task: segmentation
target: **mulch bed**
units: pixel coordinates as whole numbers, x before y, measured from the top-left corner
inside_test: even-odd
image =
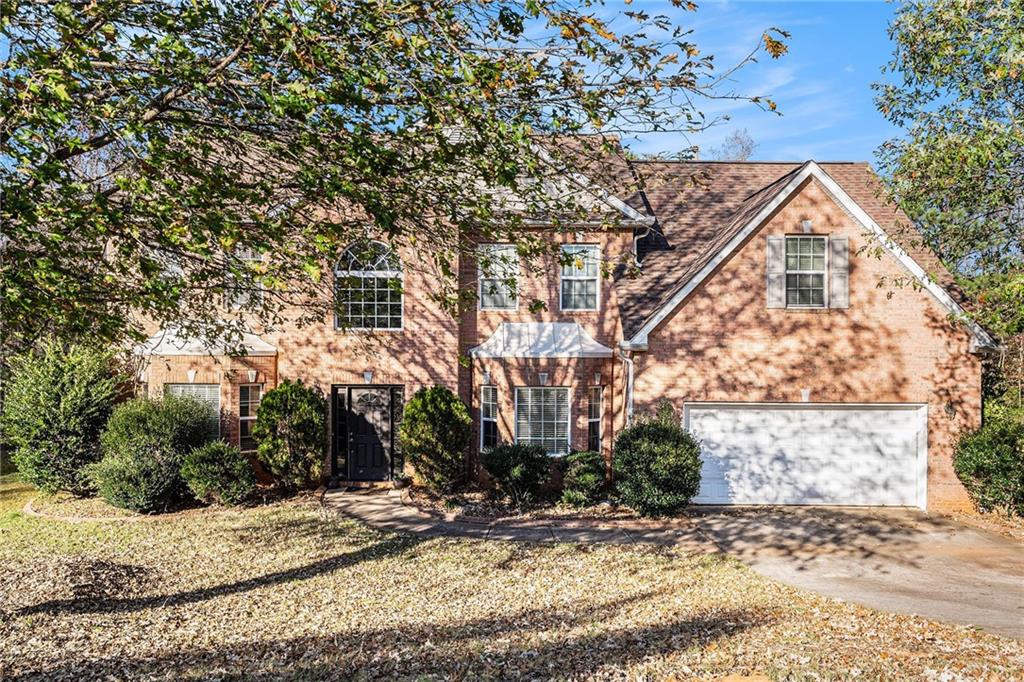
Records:
[[[525,508],[520,508],[486,490],[474,489],[447,496],[441,496],[422,486],[412,486],[405,491],[407,500],[420,510],[431,515],[458,521],[475,522],[516,521],[521,520],[587,520],[608,521],[633,520],[640,518],[628,507],[607,502],[589,507],[580,508],[564,505],[553,499],[541,500]]]

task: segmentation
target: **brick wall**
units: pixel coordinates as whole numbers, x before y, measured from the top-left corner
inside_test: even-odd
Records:
[[[652,410],[658,398],[667,397],[680,409],[684,401],[800,402],[800,388],[810,388],[812,402],[927,403],[929,419],[928,506],[933,509],[965,508],[970,503],[952,468],[952,450],[958,432],[980,424],[980,358],[969,353],[969,334],[951,323],[946,310],[928,292],[878,284],[907,273],[888,253],[879,258],[861,250],[869,243],[864,230],[814,181],[792,198],[649,337],[649,351],[636,354],[636,410]],[[848,309],[811,310],[767,309],[765,285],[765,236],[800,233],[800,220],[814,220],[814,233],[848,237],[850,246],[850,305]]]

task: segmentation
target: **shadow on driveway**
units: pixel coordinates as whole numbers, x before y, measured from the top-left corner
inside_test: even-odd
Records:
[[[698,528],[722,550],[768,576],[798,587],[876,608],[984,628],[998,634],[1024,639],[1024,544],[968,526],[951,519],[904,508],[850,508],[786,507],[735,509],[698,507],[690,511]]]

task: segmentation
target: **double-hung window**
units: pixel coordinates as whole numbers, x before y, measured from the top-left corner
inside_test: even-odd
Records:
[[[826,307],[826,280],[827,268],[826,257],[827,245],[825,236],[786,236],[785,242],[786,307]]]
[[[516,442],[538,445],[544,448],[549,455],[555,455],[567,453],[569,449],[569,389],[562,387],[531,387],[516,389]]]
[[[602,440],[602,409],[603,389],[600,385],[589,388],[588,401],[588,450],[595,452],[601,452]]]
[[[256,450],[256,442],[252,435],[252,431],[262,394],[262,385],[256,384],[239,386],[239,447],[242,452],[252,452]]]
[[[562,310],[597,310],[600,272],[600,254],[598,246],[572,244],[561,247],[561,287],[560,306]]]
[[[479,293],[480,309],[485,310],[514,310],[517,306],[517,279],[519,271],[519,259],[514,245],[490,244],[479,247],[479,276],[480,288]]]
[[[228,274],[227,299],[228,307],[233,309],[256,308],[263,303],[263,287],[257,279],[255,269],[262,259],[261,255],[254,250],[247,247],[239,246],[230,254],[230,258],[234,261],[233,268]]]
[[[403,280],[401,263],[393,250],[381,242],[369,241],[349,246],[341,256],[335,270],[335,328],[340,329],[371,330],[401,330],[403,325]]]
[[[497,399],[497,388],[493,386],[482,386],[481,391],[481,451],[498,445],[498,431],[497,416],[498,412]]]

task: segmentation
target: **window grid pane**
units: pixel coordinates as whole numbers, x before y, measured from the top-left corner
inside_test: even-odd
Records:
[[[480,250],[481,255],[480,272],[480,304],[482,309],[513,309],[517,307],[517,295],[515,286],[509,280],[514,280],[518,277],[519,267],[518,255],[513,245],[483,245]]]
[[[402,328],[403,312],[402,277],[401,266],[395,254],[384,244],[377,242],[350,246],[341,257],[335,272],[335,327],[341,329],[386,329],[397,330]]]
[[[563,257],[573,259],[561,265],[561,291],[560,302],[562,310],[575,310],[598,309],[599,250],[597,246],[589,245],[569,245],[562,248]]]
[[[568,388],[521,388],[516,390],[516,442],[540,445],[549,455],[564,454],[569,450],[568,433]]]
[[[792,236],[786,238],[785,246],[786,274],[786,306],[803,307],[825,307],[826,238],[819,236]]]
[[[255,421],[262,393],[262,385],[241,385],[239,389],[239,447],[242,452],[251,452],[256,450],[256,442],[252,435],[252,428]]]
[[[588,449],[595,452],[601,452],[601,424],[603,397],[603,389],[599,386],[589,388],[588,401]]]
[[[254,265],[262,261],[262,255],[248,247],[240,246],[233,251],[233,257],[240,261],[239,268],[245,274],[227,273],[227,302],[229,307],[237,309],[259,307],[263,301],[263,287],[256,279],[255,273],[252,269]]]
[[[497,412],[497,388],[492,386],[485,386],[481,388],[481,448],[486,449],[494,446],[498,444]]]

